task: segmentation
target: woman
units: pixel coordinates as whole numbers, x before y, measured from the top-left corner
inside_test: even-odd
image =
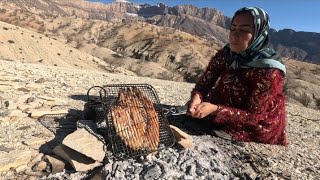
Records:
[[[282,89],[284,84],[285,66],[277,59],[275,51],[266,47],[268,44],[269,16],[263,9],[255,7],[246,7],[237,11],[233,17],[229,37],[229,43],[216,54],[211,60],[204,74],[201,76],[191,94],[191,98],[188,103],[189,107],[189,114],[194,118],[209,120],[213,127],[218,128],[230,135],[232,139],[240,141],[251,141],[272,144],[286,145],[287,141],[285,129],[285,96]]]

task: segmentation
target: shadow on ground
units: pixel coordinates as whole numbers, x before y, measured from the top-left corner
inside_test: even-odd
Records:
[[[52,154],[53,152],[52,153],[53,148],[54,148],[61,143],[64,138],[69,134],[73,132],[77,129],[77,125],[76,124],[82,114],[82,111],[71,109],[70,110],[68,114],[56,114],[52,115],[48,114],[43,116],[39,118],[39,122],[45,127],[49,130],[55,135],[54,139],[53,139],[46,143],[40,146],[39,151],[40,152],[44,154]]]

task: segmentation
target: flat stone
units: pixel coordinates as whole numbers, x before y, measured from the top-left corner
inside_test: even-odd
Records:
[[[30,170],[26,170],[28,171],[25,171],[25,174],[30,176],[34,176],[41,177],[45,176],[49,174],[48,172],[34,172]],[[36,179],[38,179],[37,177]]]
[[[10,111],[11,112],[7,115],[10,117],[20,117],[21,118],[26,117],[29,115],[25,113],[24,113],[20,110],[16,110],[18,109],[14,110]]]
[[[28,163],[33,155],[37,152],[33,150],[26,150],[22,151],[14,150],[16,151],[11,151],[8,153],[0,153],[0,172],[9,170],[11,168],[16,168],[20,166],[28,164]]]
[[[44,85],[39,84],[35,83],[30,83],[25,86],[27,89],[35,91],[36,90],[45,88],[44,87]]]
[[[26,164],[22,164],[24,165],[19,166],[16,168],[15,169],[16,172],[23,172],[28,169],[28,166]]]
[[[170,128],[174,135],[177,139],[191,139],[192,141],[192,137],[188,134],[183,131],[177,127],[172,125],[170,125]]]
[[[32,137],[32,138],[24,140],[23,142],[22,140],[22,143],[31,147],[35,149],[38,149],[41,145],[45,144],[48,140],[49,139],[40,138],[36,137]]]
[[[71,164],[71,165],[76,171],[80,171],[82,172],[90,170],[94,168],[102,165],[102,163],[95,161],[92,159],[85,156],[72,149],[61,144],[61,145],[56,146],[53,150],[54,153]]]
[[[35,164],[32,168],[33,171],[36,172],[41,172],[46,170],[47,166],[47,162],[46,162],[42,160],[42,161],[39,162]]]
[[[30,94],[26,94],[21,96],[17,99],[16,99],[14,103],[18,106],[23,104],[26,103],[27,99],[31,97],[34,97]]]
[[[32,158],[32,159],[27,165],[30,167],[34,166],[35,164],[36,163],[42,160],[42,157],[45,155],[42,153],[40,153],[38,154]]]
[[[51,101],[65,102],[66,101],[58,98],[46,96],[38,96],[36,97],[44,100]]]
[[[42,107],[44,103],[44,101],[39,99],[34,100],[33,102],[20,104],[18,105],[18,109],[19,109],[24,112],[28,109],[38,109]],[[30,99],[29,97],[28,99]]]
[[[38,118],[44,115],[46,115],[51,114],[49,115],[56,114],[68,114],[69,110],[67,109],[63,110],[58,110],[54,111],[46,110],[32,110],[31,113],[31,117],[34,118]]]
[[[65,162],[64,164],[63,160],[56,156],[45,155],[44,157],[44,161],[45,159],[50,165],[51,169],[51,173],[55,174],[56,173],[61,172],[63,171],[65,167]]]
[[[191,139],[179,139],[181,140],[177,141],[178,144],[185,148],[192,148],[194,145]]]
[[[102,162],[105,156],[104,145],[104,144],[93,135],[83,128],[81,128],[72,133],[66,137],[64,139],[62,143],[63,144],[76,151],[80,153],[97,161]]]

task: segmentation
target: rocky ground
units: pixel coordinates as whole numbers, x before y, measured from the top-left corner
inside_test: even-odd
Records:
[[[320,146],[320,111],[306,108],[292,104],[287,104],[287,132],[290,144],[286,147],[253,143],[244,143],[228,141],[200,131],[201,126],[193,121],[188,120],[184,115],[168,117],[169,122],[188,132],[193,138],[194,148],[184,149],[177,146],[160,151],[157,155],[136,159],[117,161],[111,156],[107,158],[105,166],[96,174],[75,172],[70,171],[46,176],[41,179],[81,179],[92,175],[94,179],[104,178],[111,179],[257,179],[320,179]],[[0,93],[1,107],[5,106],[5,101],[18,102],[25,98],[33,97],[38,100],[39,107],[35,106],[32,108],[54,107],[63,106],[81,113],[86,99],[87,90],[94,85],[100,85],[124,83],[144,83],[151,84],[156,90],[162,104],[171,105],[183,105],[188,99],[189,93],[195,84],[167,81],[91,71],[23,63],[0,60]],[[31,158],[39,153],[39,148],[55,138],[55,134],[41,124],[37,118],[27,117],[25,113],[31,109],[26,109],[15,116],[9,114],[3,107],[0,112],[0,179],[36,179],[36,177],[24,174],[28,164]],[[56,100],[50,100],[49,96]]]

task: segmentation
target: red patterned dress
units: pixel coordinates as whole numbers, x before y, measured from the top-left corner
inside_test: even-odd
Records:
[[[233,140],[244,141],[251,141],[272,144],[287,145],[287,141],[285,129],[286,124],[285,121],[286,116],[285,105],[285,96],[282,90],[284,79],[280,70],[271,68],[260,68],[234,69],[227,67],[226,50],[222,48],[211,60],[205,72],[198,81],[192,93],[199,93],[205,101],[210,102],[219,106],[218,111],[213,114],[206,117],[214,126],[225,131],[231,135]]]

